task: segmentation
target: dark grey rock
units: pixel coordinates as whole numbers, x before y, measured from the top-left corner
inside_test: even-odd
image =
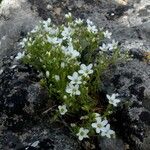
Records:
[[[104,138],[100,138],[99,142],[99,146],[101,149],[102,150],[124,150],[125,148],[124,142],[120,139],[117,138],[113,139]]]
[[[8,150],[6,149],[19,150],[59,150],[63,149],[64,150],[76,150],[81,149],[76,139],[75,139],[64,130],[66,129],[54,126],[49,126],[43,123],[38,123],[38,124],[30,126],[21,132],[21,134],[15,133],[14,133],[11,131],[7,131],[3,132],[3,135],[0,135],[0,143],[1,149]]]
[[[3,67],[4,71],[0,76],[0,98],[1,96],[0,103],[0,149],[4,149],[19,150],[42,150],[40,149],[46,150],[50,149],[51,150],[61,150],[59,149],[68,150],[74,150],[81,149],[77,141],[70,133],[65,127],[63,129],[62,124],[50,124],[49,120],[51,116],[49,113],[43,114],[50,106],[51,108],[51,102],[47,90],[41,87],[39,83],[40,79],[37,72],[33,68],[26,65],[20,64],[22,63],[17,63],[15,68],[12,69],[13,59],[6,58],[2,61],[4,62]]]
[[[145,22],[147,23],[143,23],[140,27],[143,32],[144,35],[142,35],[146,37],[144,38],[148,38],[146,39],[150,41],[150,22]]]
[[[106,27],[104,28],[108,29],[113,32],[113,38],[120,42],[121,42],[121,47],[124,49],[133,49],[131,48],[141,49],[144,51],[149,51],[150,47],[149,43],[149,39],[148,37],[149,35],[147,31],[145,33],[145,30],[143,26],[145,26],[146,30],[148,30],[149,29],[148,24],[150,17],[149,11],[147,7],[150,5],[150,2],[147,0],[142,0],[136,1],[130,0],[132,1],[128,1],[126,5],[117,5],[119,4],[112,5],[112,1],[107,4],[107,6],[105,2],[101,1],[102,3],[101,5],[97,4],[98,5],[89,6],[89,13],[84,15],[86,18],[90,18],[92,20],[101,27]],[[145,15],[140,15],[141,13],[141,9],[143,9],[148,13]],[[116,0],[116,2],[123,2],[123,0]],[[96,11],[94,11],[90,12],[91,8],[91,7],[95,7],[91,9]],[[146,24],[148,25],[143,25]]]
[[[24,0],[13,0],[9,1],[7,0],[3,0],[0,7],[0,59],[0,67],[2,62],[1,61],[4,56],[10,56],[17,53],[17,51],[20,51],[20,46],[18,45],[21,38],[25,36],[38,22],[40,19],[37,14],[36,12],[31,10],[31,5]]]
[[[64,21],[64,14],[69,11],[72,12],[73,16],[85,19],[89,18],[93,21],[100,27],[104,27],[113,32],[113,38],[120,42],[122,49],[134,49],[134,55],[136,59],[135,52],[140,57],[140,61],[135,59],[127,63],[118,65],[117,69],[107,72],[107,76],[103,86],[103,90],[109,93],[114,92],[118,92],[124,99],[127,103],[123,106],[119,107],[116,114],[114,114],[114,118],[118,120],[113,122],[118,134],[122,135],[124,141],[128,142],[130,146],[134,149],[148,150],[150,143],[149,113],[150,109],[150,96],[149,65],[141,61],[144,55],[140,53],[141,50],[145,51],[149,51],[150,47],[149,40],[149,21],[150,17],[149,12],[150,0],[130,0],[127,4],[121,5],[122,0],[111,1],[109,0],[99,0],[101,1],[93,0],[72,0],[68,1],[52,0],[53,1],[45,0],[3,0],[0,10],[0,65],[1,67],[2,58],[7,55],[8,56],[15,54],[22,49],[18,45],[19,41],[35,26],[40,19],[46,19],[50,17],[57,24]],[[65,145],[67,141],[72,143],[71,138],[66,137],[66,133],[59,133],[58,139],[54,142],[52,137],[40,138],[41,125],[39,123],[34,131],[38,133],[39,138],[35,135],[35,139],[31,140],[34,136],[33,130],[34,126],[33,120],[35,112],[39,114],[41,106],[45,107],[41,100],[45,94],[37,82],[39,78],[35,78],[35,71],[25,66],[19,65],[14,69],[10,69],[12,60],[5,61],[6,66],[3,66],[4,71],[0,76],[0,94],[1,98],[0,107],[0,120],[2,124],[0,128],[3,134],[0,139],[0,149],[18,149],[22,147],[30,146],[35,142],[39,140],[44,145],[52,147],[57,147],[60,149],[67,149],[66,146],[69,145],[68,149],[74,148],[75,149],[79,149],[77,147],[69,144]],[[26,129],[19,137],[13,133],[19,128]],[[60,142],[57,142],[62,146],[54,146],[54,143],[58,140],[60,135]],[[109,146],[115,147],[114,141],[110,141]],[[120,150],[121,148],[121,141],[115,141],[120,144]],[[25,127],[28,125],[31,131]],[[126,105],[131,106],[128,110]],[[108,75],[113,73],[113,77]],[[9,128],[11,132],[6,131]],[[77,142],[73,140],[73,144]],[[44,127],[42,128],[48,130],[48,129]],[[47,131],[50,133],[53,131]]]
[[[119,2],[123,2],[123,0],[109,1],[104,0],[96,1],[97,0],[91,1],[78,0],[76,1],[56,1],[58,0],[53,1],[45,0],[47,1],[39,0],[20,0],[22,1],[16,0],[9,1],[7,0],[3,0],[0,11],[0,54],[0,58],[6,55],[10,55],[16,53],[16,51],[20,51],[20,47],[18,47],[19,42],[35,25],[40,20],[40,16],[44,20],[50,17],[54,22],[59,23],[64,21],[64,14],[69,11],[71,11],[75,17],[80,17],[85,19],[89,18],[95,22],[99,27],[104,27],[108,29],[114,33],[113,38],[121,42],[121,46],[126,49],[126,48],[130,49],[134,48],[141,49],[145,51],[149,50],[148,34],[147,30],[149,29],[148,22],[150,15],[140,16],[141,7],[147,11],[149,10],[149,5],[150,5],[148,0],[140,0],[130,1],[125,5],[123,5]],[[59,9],[60,13],[57,12],[57,9]],[[143,20],[145,21],[143,26]],[[50,8],[47,7],[49,4]]]
[[[47,102],[49,98],[47,93],[45,89],[42,88],[38,82],[40,80],[37,76],[37,72],[35,71],[30,67],[24,65],[18,64],[17,64],[15,68],[12,68],[12,66],[11,59],[7,59],[3,61],[5,62],[3,66],[4,70],[2,74],[0,76],[0,98],[1,96],[0,105],[0,115],[5,114],[6,116],[4,120],[4,123],[6,127],[11,129],[12,130],[18,130],[23,128],[27,124],[25,123],[31,120],[33,114],[40,113],[40,109],[45,108],[45,105],[49,102]]]
[[[116,66],[116,68],[113,68],[106,72],[104,76],[103,77],[104,80],[103,89],[106,93],[119,93],[121,97],[123,105],[119,106],[118,109],[114,115],[114,118],[119,121],[114,121],[114,124],[119,134],[121,133],[122,136],[125,142],[129,144],[131,149],[140,150],[147,150],[146,147],[150,146],[148,142],[146,142],[150,137],[149,138],[150,120],[150,112],[149,97],[146,96],[149,95],[150,91],[149,92],[150,86],[150,76],[149,78],[150,72],[150,65],[145,62],[141,61],[137,59],[133,59],[128,62],[124,63],[121,63]]]

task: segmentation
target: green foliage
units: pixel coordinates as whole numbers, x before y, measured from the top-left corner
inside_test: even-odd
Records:
[[[97,93],[100,91],[102,80],[101,82],[101,77],[106,69],[108,69],[110,65],[114,64],[121,60],[125,59],[128,57],[127,53],[121,53],[118,47],[118,43],[113,40],[113,42],[106,44],[106,41],[110,40],[111,34],[107,31],[103,31],[102,29],[98,29],[90,20],[84,21],[80,19],[73,20],[73,18],[70,13],[66,15],[66,24],[58,26],[52,24],[50,18],[46,21],[41,22],[40,25],[35,27],[21,43],[22,47],[25,47],[25,56],[23,59],[24,63],[29,64],[36,68],[40,72],[42,73],[42,77],[41,84],[47,88],[51,97],[51,98],[55,100],[55,104],[58,105],[58,110],[56,110],[57,117],[62,117],[68,121],[71,116],[72,120],[67,122],[71,125],[71,130],[78,136],[80,140],[89,136],[95,134],[95,128],[97,133],[101,132],[101,135],[104,136],[111,137],[109,136],[115,132],[109,129],[109,125],[106,119],[112,111],[114,106],[121,100],[116,99],[117,93],[111,96],[107,95],[110,104],[106,107],[100,105],[99,103],[100,99]],[[96,123],[102,123],[103,125],[95,127]],[[103,124],[104,121],[107,124]],[[100,131],[104,128],[104,131]]]

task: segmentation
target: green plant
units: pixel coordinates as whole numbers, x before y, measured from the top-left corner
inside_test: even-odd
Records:
[[[81,140],[90,136],[95,135],[95,133],[101,133],[101,136],[106,136],[109,138],[114,135],[114,131],[110,129],[110,125],[107,119],[117,105],[121,101],[116,98],[119,94],[106,95],[109,103],[107,107],[100,105],[98,93],[100,91],[102,80],[101,82],[101,77],[105,70],[109,68],[110,65],[114,64],[120,60],[125,59],[128,57],[127,53],[121,53],[118,47],[118,42],[113,41],[110,43],[106,44],[105,39],[111,39],[111,33],[97,28],[89,19],[85,22],[80,19],[75,19],[74,21],[72,16],[69,12],[69,14],[65,15],[66,19],[66,24],[58,26],[52,24],[50,18],[46,21],[41,22],[39,26],[36,26],[20,44],[25,48],[25,52],[21,53],[18,53],[17,59],[23,58],[24,63],[29,64],[36,68],[40,72],[42,73],[43,77],[40,83],[47,88],[52,99],[55,99],[55,104],[58,105],[58,109],[56,110],[56,114],[57,118],[62,118],[66,120],[70,125],[70,130],[76,134],[79,138]]]

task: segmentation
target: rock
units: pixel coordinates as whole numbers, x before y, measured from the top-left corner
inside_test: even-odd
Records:
[[[123,50],[126,49],[131,49],[135,48],[137,49],[141,49],[144,51],[149,51],[150,48],[149,43],[148,32],[145,33],[145,29],[142,29],[144,25],[147,31],[149,29],[148,24],[150,16],[150,14],[144,15],[140,15],[141,13],[141,8],[145,9],[148,13],[149,9],[148,7],[150,4],[150,2],[146,0],[142,0],[134,1],[135,0],[128,1],[126,5],[120,4],[118,0],[115,1],[118,3],[114,4],[112,1],[108,3],[101,0],[97,5],[93,4],[91,4],[92,6],[88,6],[88,13],[85,13],[84,16],[85,18],[89,18],[95,22],[99,27],[105,27],[105,28],[110,30],[113,34],[113,38],[120,42]],[[96,11],[94,11],[90,12],[91,8]]]
[[[31,68],[27,66],[19,64],[14,67],[16,68],[12,68],[11,59],[7,59],[4,61],[6,61],[4,65],[3,66],[4,70],[2,74],[0,76],[0,90],[1,88],[0,95],[1,99],[0,104],[0,114],[4,115],[5,114],[6,115],[4,121],[5,126],[6,126],[12,130],[17,130],[22,129],[25,125],[25,123],[31,119],[33,114],[39,113],[40,111],[39,106],[42,110],[42,104],[45,108],[45,106],[48,102],[49,97],[45,90],[41,87],[39,83],[38,84],[39,79],[36,74],[38,73]]]
[[[144,52],[141,50],[134,48],[132,49],[130,49],[129,54],[133,57],[131,58],[137,59],[141,61],[143,61],[145,56],[144,57]]]
[[[100,138],[99,142],[99,146],[101,150],[124,150],[125,148],[124,142],[120,139],[117,138],[113,139],[104,138]]]
[[[31,10],[31,5],[25,0],[10,0],[12,1],[7,0],[3,0],[0,7],[0,49],[0,67],[2,62],[1,61],[4,56],[10,56],[17,53],[17,51],[20,51],[19,41],[27,34],[27,32],[31,31],[34,26],[38,23],[40,19],[37,14],[37,13]]]
[[[112,122],[116,128],[116,131],[120,134],[121,132],[121,135],[124,141],[129,144],[131,149],[133,148],[136,150],[148,150],[145,148],[150,146],[148,142],[149,138],[150,138],[149,134],[150,130],[150,125],[149,121],[150,121],[149,115],[150,117],[149,97],[147,97],[148,93],[150,93],[150,77],[149,79],[150,71],[150,65],[145,62],[141,61],[140,62],[138,59],[134,59],[126,63],[122,63],[118,64],[115,69],[114,67],[108,71],[107,71],[103,77],[104,80],[103,89],[106,93],[119,93],[124,104],[122,107],[122,105],[118,107],[116,112],[112,118],[116,118]],[[119,121],[114,121],[117,120]]]
[[[41,149],[45,150],[49,149],[53,149],[57,150],[61,149],[68,150],[72,150],[81,149],[76,139],[71,136],[66,128],[62,128],[62,125],[56,124],[50,124],[48,120],[50,119],[49,114],[43,115],[42,114],[45,110],[51,106],[51,102],[49,98],[47,90],[41,87],[39,83],[40,77],[39,79],[38,74],[33,68],[20,63],[17,63],[12,69],[12,64],[14,64],[14,59],[7,58],[3,60],[4,63],[3,68],[4,70],[0,76],[0,123],[1,121],[0,128],[0,149],[7,149],[22,150],[33,149],[37,150]],[[48,117],[45,116],[48,115]]]
[[[143,23],[140,27],[142,31],[142,33],[144,34],[143,37],[144,35],[147,40],[150,40],[150,22],[145,22],[147,23]]]
[[[8,131],[3,132],[3,135],[0,135],[0,145],[1,149],[23,150],[41,150],[39,149],[46,150],[61,150],[59,149],[68,150],[74,150],[81,149],[79,145],[76,140],[71,135],[67,135],[67,131],[64,130],[64,128],[56,128],[56,124],[55,126],[49,126],[45,124],[38,123],[38,124],[27,127],[26,128],[26,129],[21,132],[21,134],[11,132],[13,131]]]
[[[38,74],[33,68],[18,64],[15,67],[12,63],[13,60],[7,59],[2,63],[5,63],[1,69],[3,56],[14,56],[17,52],[22,50],[18,44],[22,38],[26,36],[29,31],[37,24],[39,20],[50,18],[57,24],[64,22],[64,14],[70,11],[76,18],[80,17],[84,19],[90,19],[100,27],[104,27],[113,32],[112,38],[118,40],[123,51],[125,49],[130,49],[134,55],[134,60],[127,63],[122,63],[114,70],[112,67],[105,77],[104,82],[103,89],[105,93],[118,92],[126,103],[122,106],[118,107],[116,113],[111,117],[115,119],[112,122],[117,132],[122,138],[122,140],[129,144],[130,147],[134,149],[148,150],[150,145],[149,141],[150,137],[149,117],[150,105],[150,96],[149,65],[142,61],[143,59],[143,54],[140,50],[149,52],[150,48],[149,41],[149,20],[150,16],[149,11],[150,0],[129,0],[131,1],[117,0],[113,1],[107,0],[92,0],[76,0],[65,1],[55,0],[3,0],[1,4],[0,13],[0,95],[1,99],[0,104],[0,149],[33,149],[33,146],[37,145],[36,149],[79,149],[77,142],[70,135],[68,136],[60,128],[59,133],[57,133],[50,130],[55,127],[47,128],[48,125],[41,125],[36,117],[41,115],[41,108],[44,108],[48,98],[43,90],[38,83],[39,79],[36,75]],[[116,145],[120,145],[121,150],[123,146],[121,139],[115,141],[102,139],[102,142],[106,149],[111,148],[117,149]],[[44,137],[45,132],[43,129],[48,132],[48,136]],[[107,142],[110,147],[105,147]],[[55,10],[59,8],[56,14]],[[21,131],[17,131],[20,127]],[[128,110],[127,106],[130,106]],[[135,59],[138,57],[139,60]]]
[[[120,42],[123,49],[133,49],[131,48],[141,49],[148,52],[150,48],[148,38],[149,21],[150,14],[145,15],[141,16],[141,7],[149,13],[149,8],[150,2],[147,0],[134,0],[128,1],[125,5],[121,2],[119,2],[123,0],[109,1],[104,0],[96,1],[86,1],[82,0],[78,1],[67,1],[61,2],[56,0],[52,1],[36,0],[13,0],[9,1],[7,0],[3,0],[1,5],[0,16],[0,39],[1,37],[0,44],[0,57],[13,54],[20,50],[20,47],[18,46],[20,39],[26,35],[37,23],[41,18],[45,20],[50,17],[56,23],[64,22],[64,15],[68,10],[72,12],[73,16],[78,17],[85,19],[89,18],[93,21],[100,27],[104,27],[108,29],[113,32],[113,37]],[[61,12],[59,16],[55,11],[58,7]],[[52,7],[50,9],[46,9],[48,5]]]

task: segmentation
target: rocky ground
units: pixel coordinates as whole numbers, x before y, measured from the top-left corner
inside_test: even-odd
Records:
[[[47,120],[47,115],[44,121],[38,118],[45,107],[44,102],[49,99],[44,89],[42,89],[38,83],[39,79],[36,71],[29,67],[16,62],[14,60],[11,56],[15,56],[21,49],[19,45],[20,40],[41,20],[45,20],[50,17],[57,24],[58,24],[64,21],[64,14],[70,11],[74,17],[80,17],[84,19],[89,18],[100,27],[103,27],[113,32],[113,38],[120,42],[121,50],[129,49],[134,56],[134,59],[126,63],[120,63],[115,67],[106,72],[103,78],[103,92],[105,93],[118,92],[130,107],[124,106],[118,108],[116,113],[112,117],[114,118],[112,122],[119,136],[115,139],[99,139],[95,149],[110,150],[122,150],[126,149],[141,150],[150,150],[150,67],[148,58],[150,50],[150,0],[118,0],[114,1],[106,0],[25,0],[3,0],[0,6],[0,69],[0,121],[0,149],[8,150],[35,149],[56,149],[72,150],[83,149],[76,139],[70,135],[67,129],[61,128],[55,124],[50,126]]]

